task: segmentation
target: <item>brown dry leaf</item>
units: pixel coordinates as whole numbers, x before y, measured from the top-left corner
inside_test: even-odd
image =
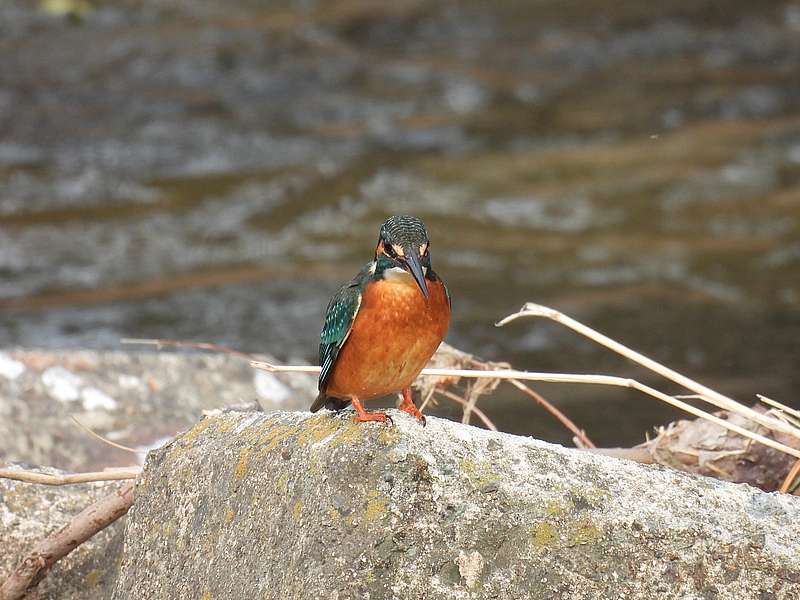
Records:
[[[639,446],[648,448],[656,462],[684,471],[752,485],[767,491],[773,491],[778,489],[795,459],[788,455],[730,432],[718,425],[703,419],[677,421],[659,429],[655,438]],[[770,430],[741,416],[723,411],[714,414],[732,423],[763,435],[768,435],[785,444],[795,447],[800,446],[795,438]],[[774,415],[774,411],[768,410],[757,404],[753,410]]]

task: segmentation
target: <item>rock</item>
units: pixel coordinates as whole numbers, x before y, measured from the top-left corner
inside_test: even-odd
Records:
[[[244,359],[223,355],[170,352],[119,352],[10,350],[0,353],[0,459],[52,466],[71,471],[90,471],[112,466],[126,466],[138,463],[148,449],[162,444],[197,421],[203,410],[218,409],[232,406],[271,409],[305,409],[316,395],[316,378],[304,374],[276,375],[252,369]],[[121,444],[143,450],[139,456],[112,448],[91,437],[71,420],[71,414],[95,431]]]
[[[53,487],[0,479],[0,579],[1,583],[29,551],[40,541],[63,526],[88,506],[122,486],[124,482],[98,483]],[[54,566],[38,586],[39,600],[84,600],[110,598],[121,558],[125,516],[84,543]],[[53,468],[46,472],[58,473]]]
[[[580,600],[678,598],[729,599],[800,598],[800,547],[796,533],[800,501],[787,495],[768,494],[749,487],[562,448],[532,439],[494,433],[435,418],[424,428],[405,414],[393,410],[394,426],[353,423],[347,414],[271,413],[227,413],[207,418],[168,445],[150,453],[127,522],[124,556],[113,599],[326,598],[417,599],[537,598]]]

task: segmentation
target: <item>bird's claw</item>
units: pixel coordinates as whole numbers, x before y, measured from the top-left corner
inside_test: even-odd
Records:
[[[361,422],[379,422],[384,423],[388,422],[390,425],[394,425],[393,420],[390,416],[384,413],[380,412],[365,412],[361,414],[358,414],[354,417],[354,421],[358,423]]]
[[[402,403],[399,408],[399,409],[416,418],[416,419],[424,428],[426,425],[426,418],[418,408],[412,403],[406,404],[407,403]]]

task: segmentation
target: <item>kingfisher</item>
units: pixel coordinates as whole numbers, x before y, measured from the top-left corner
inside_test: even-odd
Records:
[[[321,368],[319,379],[319,394],[310,409],[313,413],[323,407],[338,411],[353,403],[356,422],[386,422],[392,420],[385,413],[365,410],[362,402],[394,393],[400,393],[402,398],[399,408],[425,425],[425,418],[412,401],[410,386],[439,346],[448,331],[451,311],[451,300],[445,284],[432,269],[428,233],[422,221],[414,216],[399,215],[388,218],[381,227],[374,257],[351,281],[340,289],[329,302],[320,338],[319,357]]]

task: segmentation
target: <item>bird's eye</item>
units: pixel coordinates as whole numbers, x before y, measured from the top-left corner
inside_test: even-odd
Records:
[[[385,245],[387,244],[384,244],[383,249],[385,254],[390,257],[396,257],[396,254],[391,244]]]

